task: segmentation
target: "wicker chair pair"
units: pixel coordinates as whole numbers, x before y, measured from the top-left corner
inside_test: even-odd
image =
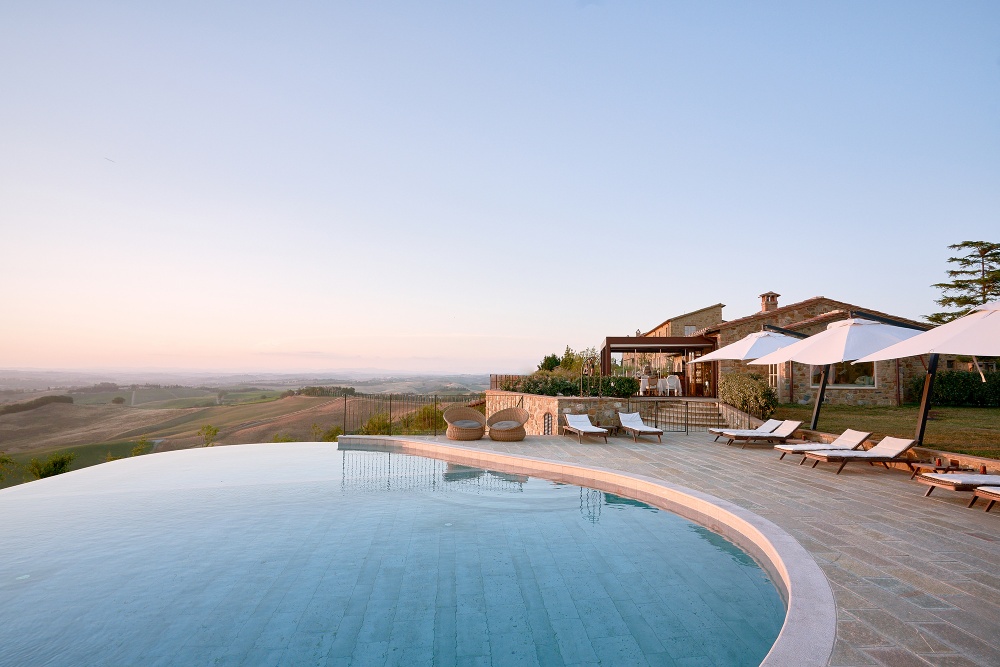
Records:
[[[489,426],[489,437],[496,441],[510,442],[523,440],[526,434],[524,426],[529,417],[529,413],[522,408],[510,408],[498,411],[487,420],[483,414],[477,410],[464,406],[453,406],[445,411],[443,417],[447,424],[446,437],[451,440],[468,441],[481,439]]]

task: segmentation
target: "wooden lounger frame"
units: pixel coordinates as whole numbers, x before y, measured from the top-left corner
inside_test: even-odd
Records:
[[[1000,484],[988,482],[981,483],[957,482],[951,482],[947,480],[927,477],[923,474],[918,474],[914,479],[919,482],[928,485],[928,489],[924,496],[929,497],[935,488],[943,488],[958,492],[974,491],[981,486],[996,486]]]
[[[656,435],[658,442],[662,443],[662,437],[663,431],[658,429],[649,428],[648,430],[641,430],[622,424],[621,429],[631,434],[635,442],[637,442],[637,435]]]
[[[985,512],[989,512],[995,503],[1000,500],[1000,493],[993,491],[989,491],[980,488],[976,488],[973,493],[973,496],[967,507],[971,508],[976,504],[977,500],[981,497],[989,501],[985,509]]]
[[[563,426],[564,432],[567,431],[578,434],[580,443],[582,444],[582,439],[584,435],[599,437],[603,437],[607,445],[608,430],[601,428],[602,433],[595,431],[586,431],[567,425]]]

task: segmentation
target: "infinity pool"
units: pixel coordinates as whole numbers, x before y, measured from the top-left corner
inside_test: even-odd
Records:
[[[507,665],[757,665],[780,632],[785,610],[776,588],[752,558],[720,536],[675,515],[629,499],[586,488],[386,452],[338,451],[328,444],[296,443],[189,450],[127,459],[0,491],[5,528],[0,561],[0,664],[287,665],[426,665],[434,664]]]

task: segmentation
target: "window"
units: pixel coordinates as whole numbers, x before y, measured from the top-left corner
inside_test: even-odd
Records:
[[[693,325],[684,325],[684,336],[693,336],[697,328]]]
[[[831,369],[831,375],[828,379],[828,386],[834,387],[875,388],[875,362],[869,362],[858,364],[854,364],[850,362],[842,362],[833,365]],[[823,368],[822,366],[812,366],[811,385],[818,388],[820,382],[820,378]]]
[[[768,384],[771,388],[778,389],[779,381],[779,364],[772,364],[768,366],[768,373],[767,378],[768,380]]]

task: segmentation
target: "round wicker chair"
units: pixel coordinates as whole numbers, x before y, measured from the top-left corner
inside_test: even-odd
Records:
[[[491,416],[487,422],[489,429],[489,436],[493,441],[511,442],[524,440],[526,434],[524,426],[529,417],[529,413],[523,408],[515,407],[501,410]]]
[[[443,417],[447,424],[446,435],[448,439],[467,441],[480,439],[485,435],[486,418],[480,411],[464,406],[453,406],[444,411]]]

